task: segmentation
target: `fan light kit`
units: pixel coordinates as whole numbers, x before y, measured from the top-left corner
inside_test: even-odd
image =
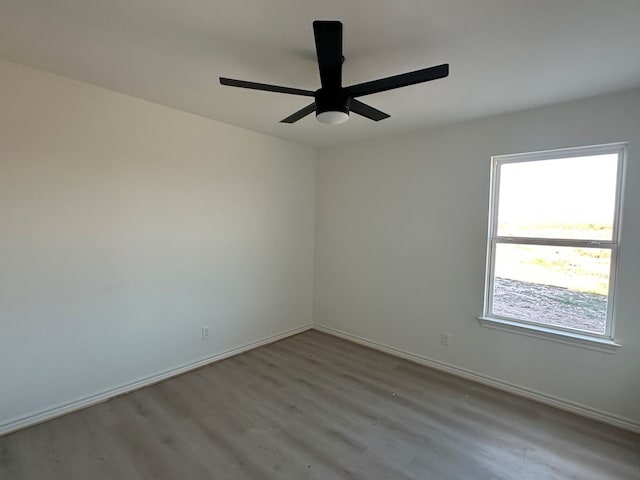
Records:
[[[318,122],[335,126],[348,120],[350,111],[378,122],[390,116],[360,101],[355,98],[446,77],[449,73],[449,64],[444,64],[346,87],[342,87],[342,67],[344,60],[342,53],[342,23],[338,21],[314,21],[313,26],[321,84],[321,88],[315,91],[251,82],[220,77],[220,83],[223,85],[310,97],[314,97],[314,102],[282,120],[281,123],[294,123],[315,111]]]
[[[349,114],[341,111],[333,111],[329,111],[321,112],[316,114],[316,118],[319,122],[330,125],[335,125],[343,123],[349,119]]]

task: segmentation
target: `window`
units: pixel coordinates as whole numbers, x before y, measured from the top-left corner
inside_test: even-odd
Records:
[[[536,331],[544,334],[613,343],[613,304],[620,219],[622,174],[626,148],[625,144],[607,145],[493,157],[486,289],[484,315],[481,320],[521,330]]]

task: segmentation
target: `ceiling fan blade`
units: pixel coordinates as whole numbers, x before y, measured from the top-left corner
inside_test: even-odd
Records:
[[[280,86],[266,84],[232,79],[220,77],[220,83],[223,85],[243,88],[266,91],[289,94],[313,97],[316,94],[312,91]]]
[[[316,106],[315,102],[298,111],[283,120],[279,123],[293,123],[303,118],[311,113],[316,111]]]
[[[342,46],[343,26],[341,22],[337,21],[314,21],[313,26],[321,83],[322,87],[332,89],[341,87],[342,77],[342,65],[343,61]]]
[[[449,64],[440,65],[406,73],[384,78],[347,87],[347,89],[352,97],[362,96],[376,93],[407,86],[437,79],[447,77],[449,73]]]
[[[350,102],[350,111],[375,121],[379,121],[390,117],[391,116],[366,104],[357,100],[352,98]]]

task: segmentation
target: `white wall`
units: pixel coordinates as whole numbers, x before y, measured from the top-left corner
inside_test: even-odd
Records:
[[[328,149],[320,153],[317,169],[316,268],[315,322],[419,355],[627,419],[640,425],[640,412],[640,90],[463,123],[432,130]],[[630,141],[616,309],[616,338],[623,346],[613,355],[481,327],[475,318],[482,313],[486,247],[490,157],[495,155],[622,141]],[[452,332],[452,345],[443,348],[439,343],[441,331]]]
[[[324,150],[317,165],[317,195],[314,213],[315,152],[307,148],[0,60],[0,430],[17,419],[312,322],[314,221],[316,230],[315,322],[439,361],[640,422],[640,199],[640,90]],[[630,142],[617,305],[616,337],[624,346],[612,355],[479,327],[476,318],[482,311],[490,155],[626,140]],[[438,344],[441,331],[453,333],[451,347]],[[200,327],[210,325],[210,340],[200,341]]]
[[[234,127],[0,60],[0,430],[12,420],[312,322],[315,150]],[[210,325],[210,340],[200,340],[203,325]]]

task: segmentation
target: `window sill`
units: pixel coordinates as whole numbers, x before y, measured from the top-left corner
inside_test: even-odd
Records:
[[[512,321],[488,317],[478,317],[481,326],[499,330],[533,337],[576,346],[583,348],[609,353],[613,353],[622,346],[620,344],[610,339],[592,337],[541,326],[528,325]]]

